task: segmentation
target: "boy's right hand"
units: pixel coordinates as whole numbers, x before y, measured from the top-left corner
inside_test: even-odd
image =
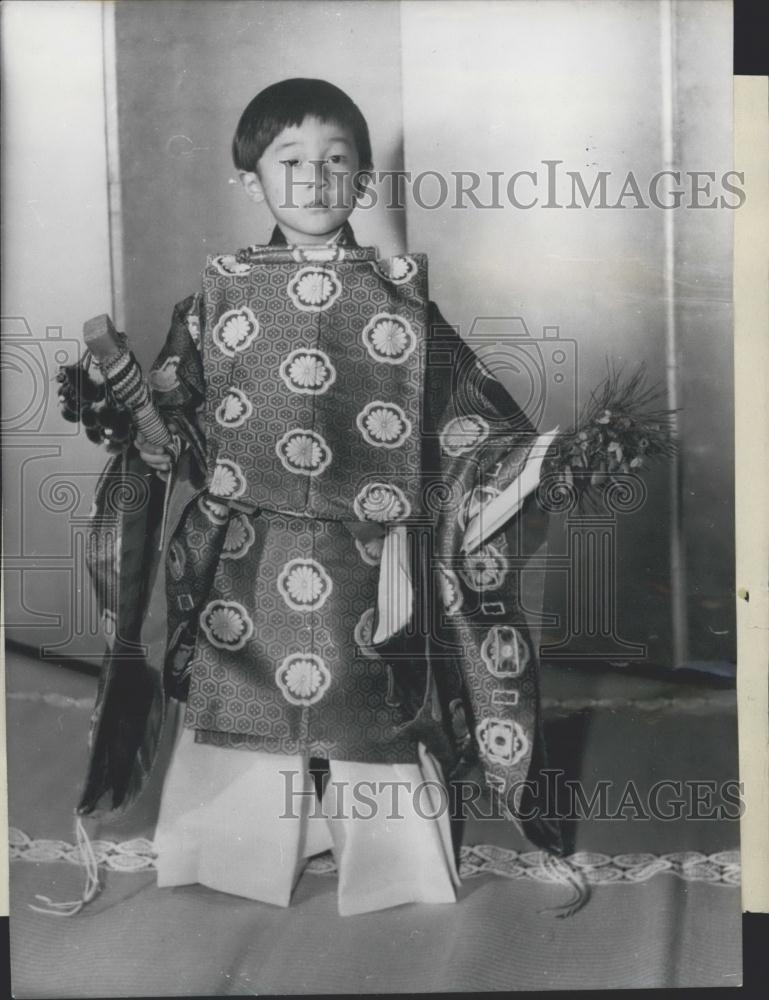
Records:
[[[170,472],[171,466],[171,458],[169,452],[163,447],[149,443],[141,433],[137,433],[135,442],[142,459],[161,479],[166,480]]]

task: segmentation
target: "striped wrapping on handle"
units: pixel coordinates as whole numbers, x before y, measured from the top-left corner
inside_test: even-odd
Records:
[[[130,351],[124,349],[119,353],[108,358],[97,361],[107,384],[113,396],[131,410],[137,427],[146,440],[151,444],[174,450],[174,441],[170,432],[161,417],[151,398],[149,389],[138,363]]]
[[[168,449],[176,460],[179,456],[179,442],[170,433],[153,402],[149,389],[137,360],[128,348],[125,335],[118,332],[108,314],[101,314],[85,322],[83,329],[85,343],[99,368],[114,399],[126,406],[131,412],[137,429],[150,444]]]

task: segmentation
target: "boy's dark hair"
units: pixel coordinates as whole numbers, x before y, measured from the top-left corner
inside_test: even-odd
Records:
[[[356,144],[361,170],[373,169],[371,147],[367,123],[359,108],[345,92],[327,81],[307,78],[293,78],[278,82],[262,90],[247,106],[240,118],[232,144],[233,161],[237,169],[252,172],[267,147],[287,127],[299,125],[309,116],[350,128]]]

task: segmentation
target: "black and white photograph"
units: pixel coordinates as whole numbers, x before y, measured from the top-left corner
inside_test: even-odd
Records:
[[[749,198],[734,147],[733,9],[730,0],[7,0],[2,7],[2,385],[3,559],[11,987],[16,998],[255,996],[726,987],[742,985],[740,823],[746,809],[737,751],[737,615],[748,596],[735,572],[734,227]]]

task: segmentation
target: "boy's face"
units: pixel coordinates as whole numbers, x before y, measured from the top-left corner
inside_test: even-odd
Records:
[[[345,222],[355,206],[354,177],[359,168],[359,159],[354,137],[349,129],[308,116],[301,124],[285,128],[265,150],[256,167],[256,172],[241,172],[241,180],[249,196],[256,201],[264,201],[290,243],[322,243]]]

